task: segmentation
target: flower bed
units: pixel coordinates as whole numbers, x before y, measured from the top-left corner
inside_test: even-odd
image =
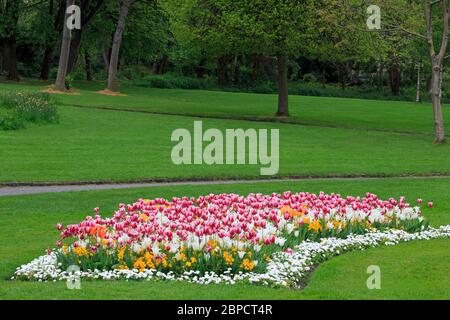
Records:
[[[435,229],[429,228],[418,207],[411,207],[404,198],[383,200],[368,192],[364,198],[348,196],[344,198],[337,194],[286,193],[269,195],[251,194],[246,197],[233,194],[212,195],[196,198],[174,198],[170,201],[163,199],[146,200],[142,199],[131,205],[121,204],[112,218],[102,218],[97,207],[94,217],[88,217],[78,225],[56,226],[62,234],[56,248],[47,254],[17,269],[14,278],[21,279],[50,280],[67,279],[68,275],[64,270],[73,265],[80,266],[82,278],[99,279],[153,279],[186,280],[200,283],[248,281],[289,286],[296,286],[311,266],[341,252],[414,239],[444,237],[450,236],[450,227]]]

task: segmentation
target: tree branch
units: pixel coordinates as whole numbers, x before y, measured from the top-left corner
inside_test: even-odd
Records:
[[[427,37],[427,41],[430,47],[430,53],[432,57],[434,57],[436,52],[435,51],[433,37],[432,17],[431,12],[431,7],[430,0],[426,0],[424,6],[425,15],[426,19]],[[437,1],[434,1],[433,4],[434,5]]]
[[[404,28],[400,26],[388,25],[388,27],[390,27],[392,31],[400,31],[408,34],[411,35],[421,38],[426,40],[427,38],[427,37],[423,35],[412,31]]]
[[[447,0],[442,0],[440,1],[441,5],[442,15],[444,24],[443,28],[443,32],[441,46],[439,54],[439,56],[443,59],[446,52],[448,46],[449,34],[449,13],[447,9]]]
[[[93,8],[85,18],[82,23],[82,27],[83,27],[89,24],[90,22],[100,9],[105,5],[106,1],[104,0],[98,0],[95,7]]]

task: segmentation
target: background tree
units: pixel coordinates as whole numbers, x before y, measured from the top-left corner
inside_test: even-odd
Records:
[[[219,87],[224,88],[226,80],[226,69],[229,62],[239,54],[239,42],[229,24],[228,19],[234,3],[224,0],[192,0],[182,1],[176,0],[166,2],[166,8],[171,14],[173,30],[176,38],[184,48],[191,48],[188,53],[192,59],[204,65],[209,64],[215,65],[217,80]],[[204,75],[200,73],[199,76]]]
[[[108,2],[112,0],[80,0],[81,20],[81,29],[76,29],[72,31],[72,36],[69,54],[67,70],[67,74],[71,73],[75,67],[78,57],[80,50],[83,32],[96,16],[104,6]]]
[[[258,0],[252,1],[236,0],[231,7],[226,19],[227,22],[234,35],[241,40],[241,46],[246,54],[253,53],[276,57],[277,65],[278,93],[278,105],[277,116],[289,116],[288,101],[288,64],[290,56],[299,56],[301,53],[304,34],[307,29],[306,24],[308,19],[307,14],[307,7],[308,1],[294,0]]]
[[[109,64],[108,79],[107,89],[113,92],[117,92],[119,88],[118,80],[117,76],[118,66],[120,47],[122,42],[122,38],[125,28],[129,9],[132,4],[135,0],[119,0],[119,16],[116,29],[113,40]]]
[[[17,34],[17,28],[20,10],[20,6],[24,4],[19,0],[2,0],[0,3],[0,48],[2,48],[3,52],[2,64],[7,73],[7,79],[12,80],[19,81],[19,76],[17,62],[17,54],[16,50],[17,46],[16,38]]]
[[[71,14],[66,12],[65,17],[63,24],[63,34],[61,44],[61,49],[60,53],[58,71],[56,80],[54,86],[55,90],[62,91],[66,91],[66,79],[68,62],[69,56],[71,37],[71,31],[67,25],[67,21]],[[66,0],[66,9],[75,3],[75,0]]]
[[[42,57],[40,73],[39,78],[42,80],[48,80],[51,66],[58,41],[63,29],[63,25],[66,6],[66,1],[49,0],[42,5],[33,23],[33,28],[40,31],[40,35],[36,35],[37,37],[41,37],[44,44],[44,50]]]
[[[450,3],[446,0],[442,0],[431,2],[430,0],[426,0],[424,5],[425,7],[425,13],[427,33],[427,41],[429,45],[432,65],[431,95],[434,113],[435,135],[435,143],[444,143],[446,139],[445,136],[443,119],[441,97],[442,99],[442,89],[444,69],[444,62],[447,55],[449,36]],[[440,45],[436,51],[434,37],[436,36],[433,27],[433,10],[437,6],[437,10],[442,22]]]

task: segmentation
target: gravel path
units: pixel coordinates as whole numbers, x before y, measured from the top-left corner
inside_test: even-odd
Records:
[[[410,176],[388,177],[326,177],[322,178],[318,177],[312,178],[295,178],[273,179],[235,180],[221,180],[199,181],[162,182],[137,183],[85,184],[61,185],[35,186],[10,186],[0,187],[0,197],[5,196],[24,195],[44,193],[52,193],[74,191],[105,190],[118,189],[124,189],[150,187],[186,186],[217,185],[242,184],[270,183],[277,182],[301,181],[322,180],[368,180],[372,179],[376,180],[383,179],[426,179],[449,178],[448,174],[440,176]]]
[[[178,182],[156,183],[137,183],[115,184],[95,184],[73,185],[60,185],[38,186],[1,187],[0,188],[0,197],[5,196],[22,195],[44,193],[50,193],[74,191],[99,190],[121,189],[125,189],[147,187],[157,187],[178,186],[191,185],[195,186],[204,185],[210,185],[245,184],[261,183],[287,181],[291,181],[295,179],[269,179],[267,180],[235,180],[213,181],[196,181]]]

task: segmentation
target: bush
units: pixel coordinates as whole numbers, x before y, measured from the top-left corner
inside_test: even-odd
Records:
[[[130,80],[138,80],[143,78],[147,76],[151,73],[151,69],[145,66],[141,65],[128,65],[130,66],[125,66],[119,70],[119,74],[118,75],[119,79]]]
[[[308,73],[303,76],[303,80],[304,82],[315,83],[317,82],[317,79],[315,75],[313,74]]]
[[[163,75],[151,75],[147,76],[140,80],[134,82],[136,86],[143,87],[157,88],[170,89],[210,89],[214,87],[214,83],[209,79],[202,79],[182,76],[178,76],[169,74]]]
[[[11,92],[10,92],[0,94],[0,129],[7,130],[14,130],[22,128],[25,126],[25,122],[42,123],[57,123],[59,119],[55,101],[48,93]]]
[[[24,122],[22,118],[16,113],[6,109],[2,108],[0,108],[0,130],[16,130],[20,129],[24,127]]]

